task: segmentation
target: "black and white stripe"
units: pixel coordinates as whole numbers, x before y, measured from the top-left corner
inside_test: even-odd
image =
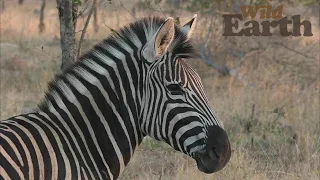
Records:
[[[1,164],[0,171],[2,179],[117,179],[133,155],[135,150],[142,141],[143,137],[147,135],[168,143],[175,149],[190,155],[205,166],[205,170],[198,168],[205,172],[212,171],[203,159],[210,140],[222,136],[218,134],[215,138],[210,138],[216,131],[209,129],[212,127],[223,128],[221,123],[210,108],[202,86],[200,78],[197,74],[187,63],[185,59],[192,57],[195,53],[189,41],[190,36],[194,29],[195,16],[191,21],[181,28],[176,27],[173,23],[173,19],[147,18],[138,21],[126,26],[110,36],[84,55],[70,68],[57,77],[49,85],[49,89],[44,100],[34,112],[13,117],[0,122],[0,135],[1,149],[0,160]],[[219,166],[214,171],[221,169],[229,160],[227,156],[224,160],[225,164]]]

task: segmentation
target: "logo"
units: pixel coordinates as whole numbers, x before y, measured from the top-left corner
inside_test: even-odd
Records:
[[[274,8],[273,9],[271,5],[267,4],[268,5],[257,5],[241,6],[241,10],[242,14],[223,14],[222,16],[224,20],[224,29],[223,36],[272,36],[271,28],[279,27],[281,36],[302,36],[301,29],[300,27],[303,26],[303,36],[313,36],[311,22],[306,20],[301,22],[301,17],[299,14],[291,17],[291,19],[282,16],[283,9],[283,5],[280,5]],[[244,22],[244,28],[240,30],[239,22],[242,21],[250,16],[251,20]],[[266,19],[265,21],[259,22],[253,19],[259,16],[259,18],[263,20]],[[289,31],[288,25],[292,27]]]

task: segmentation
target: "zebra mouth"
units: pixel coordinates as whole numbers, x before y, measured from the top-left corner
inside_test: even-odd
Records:
[[[199,153],[195,155],[195,159],[197,164],[198,169],[202,172],[209,174],[216,172],[222,169],[224,166],[222,167],[219,160],[220,159],[218,154],[213,150],[209,152],[207,151],[203,153]]]
[[[226,142],[223,146],[217,147],[212,146],[210,147],[207,146],[204,152],[199,152],[195,154],[194,158],[196,161],[198,169],[202,172],[209,174],[216,172],[224,168],[230,159],[231,155],[230,146],[229,142]]]

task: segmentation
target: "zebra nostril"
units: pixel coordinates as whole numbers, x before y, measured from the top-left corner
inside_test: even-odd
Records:
[[[210,158],[215,159],[219,159],[220,157],[218,153],[217,152],[217,148],[216,147],[212,147],[209,151],[208,153],[210,157]]]
[[[217,158],[220,158],[220,156],[218,152],[217,153],[217,148],[214,148],[212,149]]]

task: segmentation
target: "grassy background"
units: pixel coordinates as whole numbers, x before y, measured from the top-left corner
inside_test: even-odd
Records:
[[[222,20],[218,17],[214,23],[215,29],[208,43],[208,48],[213,52],[218,62],[233,67],[237,62],[241,62],[237,78],[233,76],[222,77],[213,69],[198,59],[189,60],[193,67],[199,72],[212,106],[224,123],[225,128],[229,135],[232,148],[232,154],[231,161],[223,170],[212,175],[206,175],[198,171],[195,163],[191,158],[173,150],[165,144],[146,137],[120,179],[174,179],[178,180],[215,179],[320,179],[320,108],[319,91],[320,87],[319,58],[319,5],[309,8],[301,6],[285,6],[285,13],[289,15],[304,13],[302,18],[312,21],[314,37],[282,37],[278,35],[276,29],[274,37],[222,37]],[[55,1],[49,1],[46,8],[45,17],[46,31],[42,34],[38,34],[38,23],[40,2],[31,0],[20,6],[10,0],[6,1],[6,10],[1,12],[0,67],[0,114],[0,119],[4,119],[22,112],[26,112],[35,106],[42,98],[49,82],[60,67],[59,57],[61,53],[59,45],[59,26]],[[88,50],[93,44],[100,41],[111,33],[110,28],[116,29],[132,21],[132,17],[127,11],[133,5],[132,1],[123,1],[125,9],[115,3],[99,9],[99,32],[95,33],[90,23],[84,44],[84,51]],[[199,19],[199,25],[194,36],[195,45],[199,47],[203,41],[209,24],[209,18],[200,14]],[[194,14],[180,10],[174,14],[179,17],[182,23],[191,18]],[[150,10],[137,10],[138,17],[163,13]],[[229,50],[231,49],[238,52],[245,52],[245,56],[241,58],[230,55]],[[78,32],[82,29],[86,19],[81,17],[78,21]]]

